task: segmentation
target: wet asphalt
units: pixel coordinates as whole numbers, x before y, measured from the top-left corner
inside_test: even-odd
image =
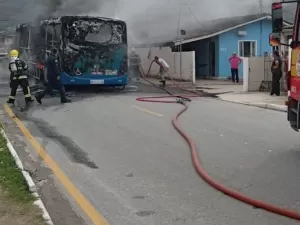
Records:
[[[98,91],[94,93],[72,92],[73,104],[60,105],[59,98],[45,98],[43,105],[34,104],[27,112],[14,111],[30,131],[45,147],[47,151],[55,160],[72,181],[108,221],[110,225],[194,225],[198,224],[213,225],[294,225],[298,222],[257,209],[239,202],[213,189],[200,179],[191,163],[191,156],[187,145],[171,126],[171,118],[183,107],[177,104],[144,103],[135,101],[136,97],[164,94],[148,86],[140,86],[137,92],[132,88],[125,91]],[[299,134],[290,129],[284,113],[228,103],[211,98],[195,98],[189,105],[189,109],[180,119],[182,126],[191,136],[196,143],[202,163],[207,172],[221,182],[250,196],[296,210],[300,209],[299,187],[300,183],[300,151]],[[22,105],[22,95],[18,99]],[[4,89],[0,89],[4,97]]]

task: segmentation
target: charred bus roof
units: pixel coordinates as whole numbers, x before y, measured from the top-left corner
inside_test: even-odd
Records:
[[[19,30],[28,28],[32,27],[32,25],[27,23],[21,23],[23,24],[19,24],[16,28],[16,31],[20,31]]]
[[[85,16],[63,16],[61,17],[52,18],[45,20],[41,21],[41,25],[50,25],[61,24],[62,22],[66,22],[74,20],[88,20],[90,21],[95,20],[95,21],[99,20],[116,23],[122,23],[124,24],[125,22],[121,20],[109,18],[103,17]]]
[[[122,24],[126,24],[125,21],[119,20],[120,19],[115,19],[103,17],[85,16],[64,16],[60,17],[52,18],[40,21],[40,25],[51,25],[60,24],[63,22],[65,22],[74,20],[91,20],[89,21],[95,20],[99,20],[116,23]],[[21,23],[23,24],[19,24],[16,28],[17,31],[21,29],[33,27],[35,25],[27,23]]]
[[[114,23],[121,24],[126,27],[126,22],[118,19],[107,18],[105,17],[86,16],[63,16],[61,17],[52,18],[40,21],[40,25],[51,25],[60,24],[63,22],[70,22],[78,20],[84,20],[91,21],[95,20],[95,22],[100,20]],[[26,23],[21,23],[23,24],[19,24],[16,28],[16,31],[19,31],[24,29],[28,29],[34,27],[34,24]]]

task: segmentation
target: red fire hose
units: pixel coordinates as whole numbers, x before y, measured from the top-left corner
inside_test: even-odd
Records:
[[[259,200],[254,199],[243,194],[239,192],[229,188],[222,184],[217,181],[208,174],[201,165],[197,151],[196,145],[193,141],[183,129],[179,125],[178,118],[189,108],[185,101],[190,101],[189,98],[196,97],[201,97],[201,95],[196,93],[197,92],[187,90],[178,86],[169,74],[169,77],[177,87],[184,91],[193,93],[193,95],[174,96],[169,92],[165,89],[165,90],[170,96],[143,97],[138,98],[135,100],[145,102],[168,103],[180,103],[185,107],[177,113],[172,119],[172,123],[177,132],[182,136],[189,146],[191,152],[192,160],[194,166],[196,171],[201,177],[205,181],[214,188],[219,191],[229,196],[245,203],[253,206],[257,208],[260,208],[273,213],[300,221],[300,213],[298,212],[279,207],[275,205],[269,204]],[[152,82],[147,79],[143,73],[143,78],[158,88],[163,89],[158,87]],[[160,100],[162,99],[166,99],[168,98],[177,99],[175,100]],[[151,64],[148,73],[148,75],[152,64]]]

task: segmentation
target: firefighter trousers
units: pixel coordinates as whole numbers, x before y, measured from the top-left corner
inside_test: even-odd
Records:
[[[59,91],[61,99],[61,101],[66,101],[66,99],[67,99],[65,90],[64,85],[62,85],[60,81],[51,77],[48,78],[48,83],[43,92],[42,92],[38,95],[40,99],[45,98],[43,97],[47,94],[51,94],[53,93],[53,89],[57,89]]]
[[[28,78],[15,78],[15,77],[11,80],[10,87],[11,85],[11,90],[9,98],[8,103],[14,103],[15,101],[17,91],[19,84],[23,90],[24,95],[26,104],[27,103],[30,103],[32,100],[30,90],[29,83],[27,79]]]

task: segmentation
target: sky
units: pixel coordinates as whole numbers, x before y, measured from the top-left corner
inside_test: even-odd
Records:
[[[271,5],[272,0],[261,0],[262,4],[257,0],[83,0],[0,0],[0,6],[1,10],[0,19],[0,29],[9,26],[14,26],[22,22],[33,22],[42,16],[47,17],[65,15],[90,15],[119,18],[126,21],[128,25],[128,31],[130,39],[136,39],[146,31],[149,34],[154,36],[160,32],[177,32],[178,28],[178,23],[181,30],[193,24],[197,24],[197,26],[208,24],[211,20],[252,14],[256,14],[261,12],[270,13]]]

